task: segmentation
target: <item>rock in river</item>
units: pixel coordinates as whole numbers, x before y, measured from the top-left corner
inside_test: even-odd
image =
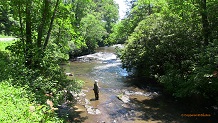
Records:
[[[129,96],[125,95],[119,95],[117,96],[118,98],[119,99],[125,103],[128,103],[130,101]]]

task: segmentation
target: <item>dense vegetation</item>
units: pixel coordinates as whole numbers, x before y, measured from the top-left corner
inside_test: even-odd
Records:
[[[17,38],[17,40],[13,42],[6,42],[0,41],[0,84],[1,90],[0,94],[1,98],[0,100],[1,104],[6,104],[0,106],[0,112],[4,112],[0,119],[3,122],[62,122],[66,120],[74,120],[72,119],[67,119],[67,115],[64,119],[58,119],[55,115],[54,107],[66,101],[68,94],[73,91],[75,92],[80,90],[82,86],[82,82],[75,79],[71,80],[67,78],[59,64],[78,55],[92,53],[99,46],[103,46],[109,44],[108,40],[106,40],[111,32],[112,27],[118,19],[118,7],[113,0],[93,0],[41,0],[35,0],[31,1],[27,0],[5,0],[0,2],[0,31],[1,35],[9,35]]]
[[[65,101],[66,92],[73,91],[77,91],[81,88],[82,82],[74,79],[72,80],[67,79],[59,64],[64,61],[79,55],[91,53],[99,46],[102,46],[119,43],[125,43],[125,48],[119,53],[124,68],[138,76],[154,79],[162,85],[166,91],[176,97],[203,97],[213,102],[218,102],[218,31],[218,0],[132,0],[125,19],[118,22],[118,5],[112,0],[30,0],[2,0],[0,3],[0,35],[16,36],[17,40],[13,42],[0,42],[0,85],[1,89],[0,94],[0,100],[1,104],[6,104],[0,106],[0,112],[7,112],[0,116],[0,120],[6,122],[26,122],[25,118],[30,122],[63,122],[63,120],[56,117],[53,108],[45,105],[45,103],[48,99],[54,103],[54,107]]]
[[[70,53],[70,58],[78,55],[92,53],[99,46],[104,46],[110,44],[110,40],[107,40],[109,35],[112,31],[113,25],[117,22],[118,18],[118,5],[112,0],[73,0],[75,1],[70,0],[46,1],[39,3],[37,1],[28,3],[27,6],[25,0],[20,0],[16,1],[12,0],[5,0],[0,5],[0,23],[1,21],[0,29],[0,33],[7,35],[12,35],[17,36],[24,39],[24,35],[27,33],[25,27],[29,25],[31,30],[29,38],[33,37],[37,38],[29,43],[36,43],[38,47],[42,46],[47,48],[47,40],[51,38],[54,43],[53,47],[60,50],[66,54],[66,52]],[[29,17],[28,14],[26,10],[29,10]],[[25,29],[22,33],[21,28]],[[56,45],[61,42],[61,45]],[[29,6],[32,8],[25,8]],[[33,33],[37,31],[37,34]]]
[[[0,117],[0,121],[4,123],[13,122],[23,122],[27,123],[40,122],[53,122],[58,123],[63,121],[61,120],[56,117],[51,109],[45,105],[37,105],[30,100],[30,93],[29,93],[23,88],[16,88],[11,85],[10,82],[1,82],[0,85],[1,88],[0,93],[0,103],[1,101],[0,110],[1,115]]]
[[[109,37],[114,43],[121,43],[125,42],[125,47],[121,52],[121,56],[123,67],[132,72],[138,76],[155,79],[164,86],[165,90],[176,97],[187,97],[198,96],[207,98],[214,102],[218,102],[217,93],[218,95],[218,78],[217,74],[218,68],[218,22],[218,9],[217,11],[218,1],[214,0],[146,0],[138,0],[136,1],[132,1],[132,5],[130,11],[127,15],[127,17],[117,24],[113,29],[114,32]]]

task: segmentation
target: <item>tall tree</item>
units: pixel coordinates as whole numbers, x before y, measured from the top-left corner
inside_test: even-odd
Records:
[[[167,91],[178,97],[182,97],[199,96],[209,98],[214,101],[214,99],[218,100],[216,97],[218,91],[214,91],[218,88],[217,82],[217,71],[218,55],[217,51],[218,47],[217,40],[218,40],[217,33],[217,6],[217,1],[211,0],[185,0],[181,1],[177,0],[169,0],[149,1],[151,6],[143,10],[148,10],[148,13],[139,23],[140,17],[137,16],[136,10],[141,10],[134,7],[140,5],[137,3],[143,3],[141,8],[146,8],[145,1],[138,0],[135,4],[131,11],[136,13],[130,13],[128,17],[132,17],[131,19],[134,23],[126,21],[126,25],[135,26],[131,32],[126,42],[126,47],[122,50],[121,57],[123,67],[133,71],[137,75],[154,78],[163,85]],[[119,34],[119,36],[126,33],[126,32]],[[123,26],[118,27],[123,30]]]
[[[98,19],[104,23],[105,23],[105,27],[104,28],[106,29],[107,33],[103,38],[103,40],[107,39],[110,33],[112,33],[112,28],[118,20],[118,4],[117,4],[112,0],[94,0],[94,8],[93,6],[94,11],[99,18]],[[99,45],[104,45],[104,43],[100,43]]]
[[[207,7],[207,0],[201,0],[200,3],[201,9],[202,23],[202,31],[204,38],[204,44],[206,47],[209,43],[210,30],[208,18],[208,14],[207,10],[208,12]]]
[[[98,42],[102,42],[103,40],[103,38],[106,34],[107,33],[105,28],[104,27],[104,23],[101,22],[103,21],[101,21],[95,16],[91,14],[89,14],[81,20],[81,24],[84,25],[79,29],[81,29],[81,33],[84,37],[85,38],[88,49],[87,48],[88,52],[87,50],[88,53],[92,53],[98,45]]]
[[[14,14],[13,15],[14,19],[18,21],[20,23],[17,26],[18,29],[16,33],[17,34],[16,36],[20,38],[23,47],[23,51],[22,51],[24,55],[25,65],[29,67],[36,67],[41,63],[39,63],[43,57],[50,39],[51,34],[53,27],[54,20],[55,20],[58,8],[60,5],[61,1],[59,0],[44,0],[41,2],[37,1],[19,0],[8,0],[7,3],[9,3]]]

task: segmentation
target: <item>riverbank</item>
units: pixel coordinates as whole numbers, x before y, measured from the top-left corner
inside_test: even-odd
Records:
[[[95,54],[85,55],[87,56],[78,57],[76,61],[70,62],[69,65],[65,66],[66,72],[72,72],[75,78],[82,79],[85,83],[81,93],[77,94],[74,94],[74,98],[78,101],[74,107],[78,114],[79,118],[84,119],[80,122],[88,123],[92,122],[121,123],[145,123],[149,122],[154,123],[160,122],[161,123],[169,122],[178,123],[189,123],[201,121],[215,121],[214,114],[208,110],[196,110],[195,108],[191,109],[191,107],[183,102],[177,100],[162,93],[161,89],[151,82],[145,82],[146,80],[128,77],[126,70],[121,68],[121,63],[114,53],[114,47],[106,47],[102,48],[99,48]],[[99,80],[100,90],[100,100],[94,100],[93,85],[95,79]],[[203,114],[201,113],[211,114],[211,117],[188,117],[182,114]],[[144,84],[143,88],[134,83],[151,83],[149,84]],[[206,108],[204,107],[196,107],[197,109],[200,108]],[[77,117],[74,118],[78,119]]]

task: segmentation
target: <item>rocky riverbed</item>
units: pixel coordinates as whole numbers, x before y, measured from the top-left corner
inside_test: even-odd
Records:
[[[121,67],[122,65],[120,61],[117,57],[114,52],[114,47],[106,47],[102,48],[99,48],[96,53],[84,56],[79,57],[74,61],[64,67],[67,73],[71,73],[75,76],[68,76],[73,77],[83,80],[85,83],[83,88],[81,92],[77,94],[73,94],[75,99],[77,103],[73,107],[77,114],[69,122],[97,123],[162,123],[191,123],[193,119],[186,117],[182,117],[181,114],[187,113],[188,110],[185,105],[176,101],[175,100],[164,95],[162,93],[158,86],[157,86],[151,82],[141,79],[133,78],[128,76],[129,74],[126,70]],[[100,88],[100,99],[95,101],[94,97],[93,88],[94,80],[98,80]]]

